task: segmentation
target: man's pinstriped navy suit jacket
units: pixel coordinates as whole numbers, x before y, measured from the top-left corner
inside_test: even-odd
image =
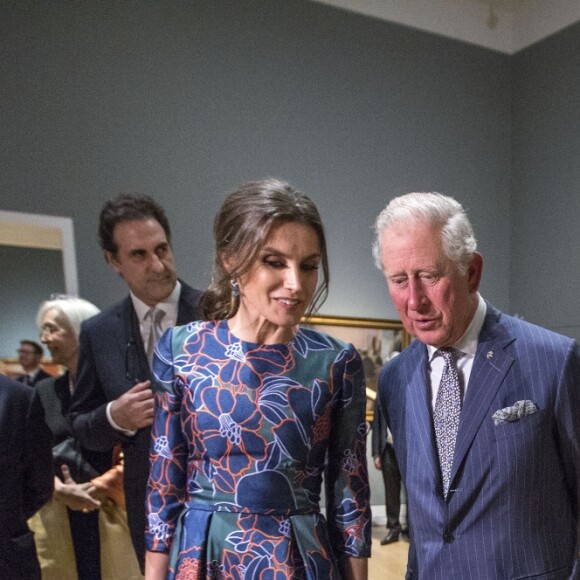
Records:
[[[393,438],[401,473],[407,487],[411,537],[407,579],[446,580],[500,580],[530,578],[545,580],[556,580],[580,577],[577,561],[579,546],[580,475],[580,350],[575,341],[502,313],[488,304],[485,318],[461,414],[451,478],[451,493],[443,499],[440,472],[434,435],[426,346],[417,340],[383,367],[379,380],[379,395]],[[492,418],[493,412],[513,405],[519,400],[532,400],[539,411],[516,421],[496,426]]]

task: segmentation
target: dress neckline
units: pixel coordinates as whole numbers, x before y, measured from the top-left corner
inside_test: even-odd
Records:
[[[298,337],[301,332],[301,328],[299,325],[297,334],[293,338],[286,342],[270,343],[261,343],[244,340],[238,337],[230,330],[227,319],[218,320],[218,327],[221,331],[226,333],[229,338],[230,336],[230,342],[238,342],[250,349],[263,349],[284,347],[289,348],[293,341]]]

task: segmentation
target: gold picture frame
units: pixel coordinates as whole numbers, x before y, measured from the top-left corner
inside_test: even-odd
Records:
[[[400,321],[394,320],[321,315],[302,318],[302,325],[331,335],[339,339],[354,345],[362,356],[365,373],[367,401],[366,416],[368,421],[372,421],[375,401],[377,394],[377,382],[380,369],[385,362],[409,345],[410,337]]]

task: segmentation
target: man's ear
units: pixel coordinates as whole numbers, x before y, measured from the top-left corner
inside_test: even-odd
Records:
[[[120,265],[119,264],[113,253],[109,251],[105,251],[105,258],[107,262],[119,276],[122,276],[121,271]]]
[[[479,288],[481,280],[483,268],[483,259],[482,255],[478,252],[474,252],[468,267],[468,279],[469,289],[470,293],[476,293]]]

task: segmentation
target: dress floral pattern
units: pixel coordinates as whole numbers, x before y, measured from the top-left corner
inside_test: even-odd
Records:
[[[148,526],[146,536],[148,550],[171,553],[169,578],[231,580],[340,579],[343,557],[367,557],[370,553],[370,514],[365,445],[366,435],[364,378],[360,356],[353,346],[309,329],[300,329],[296,337],[287,344],[264,345],[240,341],[230,333],[226,321],[198,322],[168,330],[159,342],[154,361],[155,391],[155,418],[152,430],[151,465],[147,495]],[[326,494],[326,519],[320,512],[319,505],[323,474]]]

